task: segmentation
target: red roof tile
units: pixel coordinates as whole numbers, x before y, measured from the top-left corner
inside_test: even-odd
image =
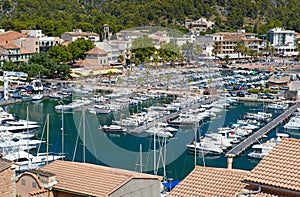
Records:
[[[291,138],[284,139],[278,144],[275,147],[251,172],[245,179],[247,181],[262,185],[266,185],[270,187],[286,189],[287,190],[300,192],[300,164],[299,160],[300,156],[300,140]]]
[[[133,179],[156,179],[161,180],[161,178],[157,176],[140,173],[124,170],[84,163],[61,161],[57,160],[46,166],[41,168],[44,171],[50,172],[55,174],[58,183],[52,187],[55,189],[69,191],[81,194],[95,196],[103,196],[108,195],[115,191],[128,182]]]
[[[84,54],[93,55],[97,55],[101,54],[105,55],[109,54],[107,52],[99,48],[96,47],[94,48]]]
[[[7,31],[5,32],[0,34],[0,45],[2,45],[8,43],[12,43],[13,40],[20,38],[26,38],[27,36],[21,33],[14,31]]]
[[[12,166],[12,162],[8,160],[1,158],[0,159],[0,172],[5,170],[11,167]]]
[[[192,196],[201,196],[205,197],[214,196],[231,197],[240,192],[247,184],[242,182],[243,178],[250,172],[239,170],[231,170],[227,169],[217,168],[204,167],[196,166],[196,168],[178,185],[168,194],[168,197],[176,197],[183,196],[181,197]]]

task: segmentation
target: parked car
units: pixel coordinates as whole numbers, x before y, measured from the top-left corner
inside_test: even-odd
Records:
[[[283,86],[279,89],[284,90],[289,90],[289,86]]]
[[[237,96],[240,97],[245,97],[245,96],[244,92],[240,91],[238,93],[237,91]]]
[[[271,94],[266,94],[267,99],[274,99],[275,97]]]
[[[261,99],[266,99],[268,97],[263,93],[258,93],[258,98]]]

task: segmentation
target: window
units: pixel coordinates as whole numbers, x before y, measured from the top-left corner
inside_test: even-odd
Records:
[[[22,185],[25,185],[26,183],[26,182],[23,178],[21,181]]]
[[[37,186],[36,182],[32,182],[32,188],[37,188]]]
[[[37,45],[38,45],[38,42],[34,43]]]

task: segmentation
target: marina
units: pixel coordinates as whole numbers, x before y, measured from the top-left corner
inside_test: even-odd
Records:
[[[292,114],[292,113],[296,111],[299,106],[299,102],[296,103],[296,104],[292,106],[281,114],[266,125],[256,132],[243,141],[226,153],[226,156],[229,157],[234,157],[239,155],[254,143],[256,142],[272,130],[279,125],[283,123],[283,121],[290,117]]]

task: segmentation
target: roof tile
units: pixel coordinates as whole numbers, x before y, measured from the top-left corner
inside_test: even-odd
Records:
[[[234,194],[241,191],[247,184],[242,182],[243,178],[250,172],[239,170],[232,170],[217,168],[212,168],[206,167],[196,166],[196,168],[168,194],[168,197],[183,196],[206,196],[204,197],[213,196],[234,196]]]
[[[294,156],[300,154],[300,139],[286,138],[281,141],[261,162],[257,165],[245,179],[245,180],[259,184],[268,185],[272,187],[279,187],[281,188],[295,191],[300,192],[300,166],[298,161],[299,157]]]
[[[54,187],[54,189],[60,189],[74,192],[87,195],[96,196],[103,196],[108,195],[116,190],[132,179],[157,179],[161,180],[161,178],[157,176],[140,173],[124,170],[84,163],[61,161],[57,160],[48,165],[41,168],[44,171],[54,173],[58,182]]]

